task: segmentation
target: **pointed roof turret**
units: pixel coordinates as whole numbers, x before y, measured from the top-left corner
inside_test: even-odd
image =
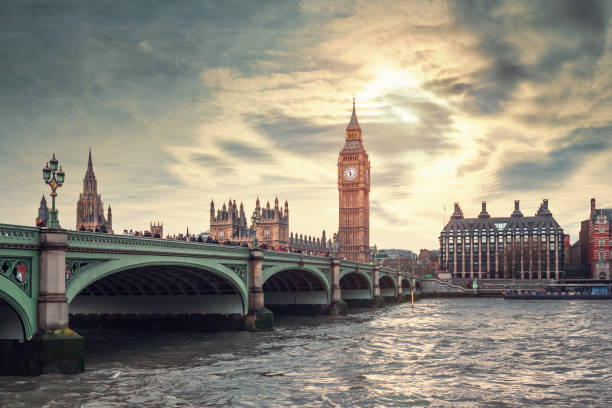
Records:
[[[91,148],[89,149],[88,164],[87,173],[93,173],[92,157],[91,152]]]
[[[355,108],[355,98],[353,95],[353,105],[352,114],[351,118],[347,127],[347,130],[361,130],[358,121]]]
[[[40,207],[43,208],[48,208],[47,206],[46,199],[44,195],[42,195],[42,198],[40,203]]]

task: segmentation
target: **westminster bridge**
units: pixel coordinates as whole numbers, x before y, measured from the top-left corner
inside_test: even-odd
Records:
[[[401,301],[414,289],[416,294],[420,294],[421,282],[407,273],[379,266],[323,257],[212,244],[136,237],[0,224],[0,373],[34,374],[57,371],[67,373],[83,371],[83,339],[69,328],[69,318],[117,316],[225,316],[249,330],[268,330],[273,328],[273,311],[285,311],[300,308],[318,313],[345,314],[348,305],[382,307],[387,302]]]

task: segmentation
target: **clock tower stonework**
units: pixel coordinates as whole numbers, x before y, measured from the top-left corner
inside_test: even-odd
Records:
[[[362,142],[362,132],[357,119],[355,108],[355,103],[353,99],[353,107],[351,119],[346,129],[346,136],[345,143],[339,154],[338,167],[339,213],[339,256],[347,259],[366,263],[370,262],[369,237],[369,214],[370,206],[369,202],[370,182],[370,160]]]

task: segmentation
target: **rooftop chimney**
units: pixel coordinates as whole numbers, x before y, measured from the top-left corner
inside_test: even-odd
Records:
[[[596,202],[595,198],[591,198],[591,213],[595,212],[596,208]]]
[[[552,216],[552,214],[549,209],[548,206],[548,199],[543,199],[543,201],[538,210],[536,214],[536,216]]]
[[[463,215],[463,213],[460,207],[458,202],[455,202],[454,205],[454,211],[452,215],[451,214],[451,219],[460,219],[464,218]]]
[[[490,216],[487,211],[486,208],[486,201],[482,201],[482,208],[481,212],[478,217],[479,218],[490,218]]]
[[[511,217],[523,217],[523,215],[520,210],[519,201],[520,200],[515,200],[514,205],[514,211],[511,215]]]

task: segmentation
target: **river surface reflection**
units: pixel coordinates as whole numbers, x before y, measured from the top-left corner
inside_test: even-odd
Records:
[[[308,407],[505,406],[612,406],[612,301],[541,301],[490,299],[427,299],[417,303],[413,312],[408,304],[336,318],[326,317],[298,317],[276,318],[276,331],[267,333],[233,332],[206,334],[165,333],[156,335],[119,332],[87,333],[86,373],[74,376],[48,375],[31,378],[0,377],[0,407],[196,407],[211,406],[264,407],[304,406]]]

